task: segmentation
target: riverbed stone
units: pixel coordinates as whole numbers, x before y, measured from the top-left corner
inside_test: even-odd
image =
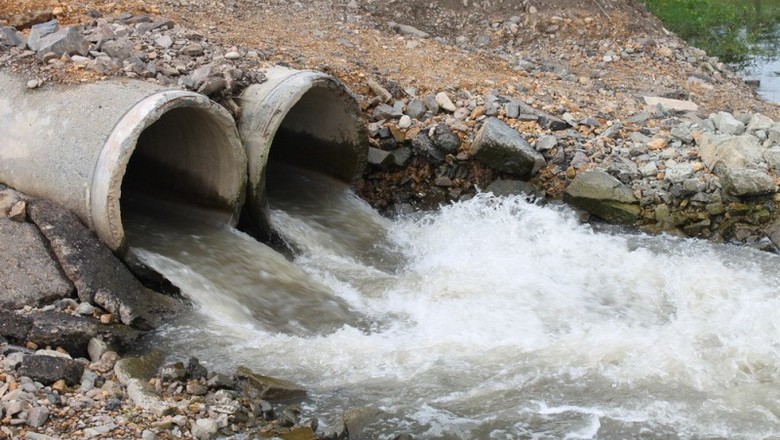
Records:
[[[506,172],[523,179],[527,179],[535,175],[537,171],[545,165],[544,157],[537,151],[515,130],[499,119],[491,117],[487,119],[475,137],[471,147],[471,153],[476,159],[485,164],[501,171]]]
[[[284,380],[254,373],[251,369],[240,365],[237,370],[235,375],[241,388],[254,397],[271,402],[281,402],[295,400],[299,400],[305,398],[307,393],[305,389],[294,383]]]
[[[27,47],[36,52],[41,49],[41,40],[42,38],[55,32],[59,27],[58,20],[54,19],[42,23],[34,24],[31,28],[27,40]]]
[[[375,425],[387,417],[386,413],[380,409],[375,407],[359,407],[346,410],[342,418],[345,438],[352,440],[368,440],[377,438],[378,434],[376,428],[372,429],[372,425]]]
[[[44,200],[34,200],[30,202],[29,213],[30,217],[47,239],[64,272],[73,283],[82,302],[89,302],[100,306],[115,315],[122,323],[144,329],[154,328],[160,324],[163,318],[172,314],[177,307],[177,303],[169,297],[152,291],[143,286],[108,248],[70,212],[55,203]]]
[[[430,131],[429,136],[438,149],[445,153],[453,154],[457,153],[460,145],[460,138],[444,123],[439,123]]]
[[[72,359],[67,358],[41,355],[31,355],[24,358],[19,369],[19,374],[30,378],[45,385],[50,385],[57,381],[63,379],[70,387],[79,383],[85,367],[82,364]]]
[[[638,218],[640,213],[639,202],[634,195],[631,188],[602,170],[593,170],[578,174],[564,192],[564,201],[597,216],[611,223],[628,224],[635,222]]]
[[[749,135],[732,136],[701,134],[697,140],[700,147],[700,156],[709,169],[720,178],[724,185],[724,189],[730,194],[736,196],[747,196],[767,194],[775,192],[776,188],[774,180],[767,172],[767,166],[764,160],[764,148],[756,137]]]
[[[0,242],[2,246],[0,253],[0,307],[15,309],[19,309],[27,305],[35,307],[45,305],[59,299],[71,296],[74,291],[73,285],[64,277],[56,263],[51,256],[46,246],[45,239],[34,225],[27,223],[21,223],[8,219],[0,218]]]
[[[525,196],[538,197],[542,195],[541,191],[533,184],[526,181],[506,179],[497,179],[489,185],[485,190],[485,192],[492,193],[496,196],[505,196],[521,195]]]
[[[129,349],[139,336],[139,332],[129,327],[118,324],[101,324],[93,318],[73,316],[68,314],[51,310],[28,315],[33,321],[28,333],[27,339],[36,343],[40,346],[62,347],[73,356],[83,357],[88,355],[88,347],[90,339],[99,338],[105,341],[110,346],[121,351]]]

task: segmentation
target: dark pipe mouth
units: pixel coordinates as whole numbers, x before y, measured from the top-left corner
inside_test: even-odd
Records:
[[[187,92],[174,91],[157,93],[140,102],[120,122],[111,135],[100,158],[93,188],[102,188],[97,181],[110,188],[97,195],[104,204],[97,211],[107,217],[110,228],[111,247],[123,253],[128,246],[124,228],[129,215],[141,211],[146,215],[158,217],[179,213],[185,208],[189,215],[208,216],[211,222],[234,225],[243,202],[246,180],[246,158],[232,117],[225,110],[201,95]]]
[[[366,130],[358,103],[343,85],[333,77],[318,72],[277,69],[269,74],[270,84],[249,87],[241,97],[243,116],[239,125],[249,160],[249,174],[248,209],[243,211],[239,228],[263,241],[272,243],[278,241],[268,223],[269,205],[268,195],[275,192],[274,185],[284,185],[283,181],[267,178],[280,164],[285,171],[301,169],[322,174],[349,184],[355,183],[360,177],[365,166],[368,147]]]

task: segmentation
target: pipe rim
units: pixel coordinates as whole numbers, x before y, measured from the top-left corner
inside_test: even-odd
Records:
[[[231,153],[237,164],[241,165],[231,185],[231,193],[236,195],[229,223],[234,226],[237,221],[240,211],[246,184],[246,155],[232,117],[226,110],[205,96],[192,92],[177,90],[165,90],[146,97],[133,106],[117,123],[106,140],[96,162],[91,185],[87,190],[86,200],[90,226],[105,243],[113,250],[123,252],[127,245],[120,204],[122,184],[131,158],[137,147],[137,143],[141,134],[165,114],[176,108],[189,108],[203,110],[219,124],[225,127],[225,144],[231,146]]]

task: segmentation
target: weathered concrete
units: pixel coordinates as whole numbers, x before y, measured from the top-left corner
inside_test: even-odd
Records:
[[[37,228],[33,225],[0,218],[0,242],[2,246],[0,253],[0,308],[20,309],[26,305],[36,307],[51,303],[54,300],[71,296],[74,291],[73,285],[64,277],[48,250],[43,238]]]
[[[52,249],[65,273],[76,287],[77,293],[81,301],[96,304],[113,313],[122,323],[144,329],[154,328],[160,324],[162,318],[173,313],[176,307],[175,301],[168,297],[145,288],[107,247],[71,213],[55,203],[44,200],[35,200],[30,203],[29,211],[31,219],[40,229],[49,241]]]
[[[180,90],[169,90],[146,82],[119,80],[74,86],[54,84],[31,90],[19,79],[0,72],[0,120],[0,181],[31,196],[54,200],[73,212],[113,249],[121,251],[126,244],[120,207],[128,193],[142,194],[146,192],[185,203],[195,201],[201,206],[223,212],[224,223],[235,223],[242,203],[246,179],[245,155],[233,120],[229,113],[202,95]]]

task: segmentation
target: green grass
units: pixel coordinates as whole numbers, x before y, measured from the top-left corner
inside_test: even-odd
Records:
[[[780,23],[780,0],[643,0],[649,11],[661,19],[667,28],[676,33],[690,44],[705,50],[711,56],[716,56],[725,62],[742,66],[754,56],[764,56],[778,53],[778,23]]]

